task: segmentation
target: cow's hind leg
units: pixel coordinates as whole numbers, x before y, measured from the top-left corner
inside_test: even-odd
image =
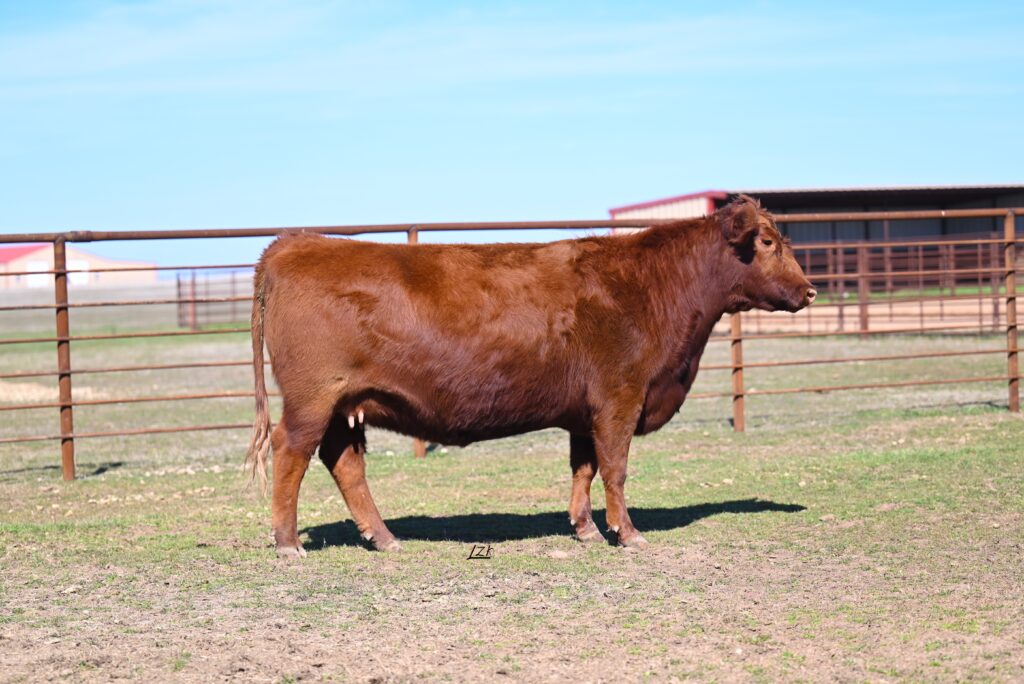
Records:
[[[378,551],[400,551],[400,544],[384,523],[372,497],[365,478],[365,436],[361,421],[349,421],[347,416],[335,416],[328,429],[320,446],[319,456],[331,473],[363,538],[372,544]],[[355,426],[350,426],[350,422],[356,422]]]
[[[312,455],[322,436],[328,420],[324,415],[291,413],[286,408],[284,415],[272,433],[273,458],[272,525],[278,557],[305,557],[305,551],[297,535],[297,503],[300,486]]]
[[[572,471],[572,492],[569,507],[570,522],[574,528],[577,539],[584,542],[602,541],[604,538],[593,521],[590,493],[591,484],[597,472],[597,459],[593,439],[588,435],[580,435],[570,434],[570,464]]]

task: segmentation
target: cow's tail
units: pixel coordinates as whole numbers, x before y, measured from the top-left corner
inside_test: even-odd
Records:
[[[255,419],[250,443],[246,457],[246,464],[252,473],[252,480],[259,480],[261,491],[266,495],[267,487],[267,460],[271,447],[271,428],[268,399],[265,380],[263,351],[264,343],[264,319],[266,286],[263,259],[255,269],[254,280],[254,289],[251,320],[251,334],[253,354],[253,367],[255,383]]]

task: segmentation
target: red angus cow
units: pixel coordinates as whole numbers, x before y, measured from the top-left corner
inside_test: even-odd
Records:
[[[541,244],[446,245],[384,245],[305,234],[284,235],[266,249],[256,269],[252,324],[253,357],[256,385],[256,422],[247,461],[265,482],[267,452],[273,447],[272,524],[279,556],[305,555],[297,534],[296,504],[300,484],[315,449],[333,476],[363,537],[381,551],[401,548],[379,514],[365,481],[365,424],[430,441],[458,445],[558,426],[569,433],[573,481],[568,518],[583,542],[604,539],[591,518],[590,483],[599,472],[606,491],[608,525],[618,545],[644,547],[647,543],[630,522],[623,495],[630,438],[659,429],[679,410],[691,386],[712,328],[723,314],[752,309],[797,311],[812,302],[816,294],[772,219],[753,199],[742,197],[712,215],[654,227],[631,235],[594,237]],[[284,400],[283,416],[271,434],[262,358],[264,341]]]

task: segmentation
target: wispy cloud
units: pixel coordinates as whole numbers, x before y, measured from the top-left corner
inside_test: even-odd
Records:
[[[209,60],[271,52],[276,48],[284,47],[288,38],[300,35],[312,25],[316,14],[311,6],[297,3],[286,8],[284,4],[257,0],[253,2],[195,2],[191,0],[160,0],[127,5],[114,3],[100,7],[95,13],[77,22],[22,35],[4,35],[0,47],[0,72],[5,80],[85,79],[153,68],[202,65]]]
[[[265,0],[155,0],[143,3],[107,5],[78,22],[26,35],[5,35],[0,42],[0,96],[6,99],[93,95],[335,93],[372,97],[427,97],[459,88],[502,83],[679,76],[775,75],[795,71],[913,68],[917,65],[1002,59],[1021,60],[1024,48],[1009,29],[989,25],[981,33],[918,36],[885,34],[879,18],[850,11],[845,21],[815,17],[814,12],[787,13],[758,6],[751,10],[626,19],[616,23],[532,12],[499,9],[449,10],[432,16],[388,10],[398,19],[383,27],[359,8],[316,0],[282,3]]]

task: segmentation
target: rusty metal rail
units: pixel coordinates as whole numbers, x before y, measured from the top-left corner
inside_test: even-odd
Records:
[[[743,368],[770,368],[809,365],[876,362],[930,358],[950,357],[1007,353],[1005,348],[962,351],[928,352],[912,354],[880,355],[833,358],[825,358],[779,361],[751,362],[743,364]],[[700,369],[704,371],[730,370],[734,369],[734,364],[701,364]]]
[[[106,399],[72,400],[68,406],[92,406],[157,402],[197,400],[232,398],[250,398],[255,396],[254,392],[244,391],[226,391],[222,392],[130,397],[125,397]],[[0,411],[27,410],[46,408],[60,408],[66,405],[61,402],[53,402],[49,403],[36,403],[16,405],[0,405]],[[268,392],[268,396],[280,396],[280,393]]]
[[[70,309],[79,308],[95,308],[117,306],[150,306],[154,305],[223,303],[251,301],[251,296],[235,296],[231,297],[172,298],[145,300],[133,300],[68,303],[65,307]],[[11,311],[44,310],[60,308],[57,304],[33,304],[29,305],[22,305],[0,306],[0,312]]]
[[[79,432],[74,434],[74,439],[105,437],[116,437],[187,432],[194,432],[215,430],[251,428],[251,423],[234,423],[232,424],[220,424],[187,426],[161,427],[107,431]],[[26,442],[41,441],[63,440],[66,436],[62,434],[53,434],[49,435],[36,435],[24,437],[8,438],[0,438],[0,444],[9,444]]]
[[[117,367],[85,368],[72,369],[69,373],[73,375],[134,372],[180,369],[242,366],[248,366],[252,365],[252,360],[236,361],[189,362],[169,364],[158,364],[123,366]],[[51,377],[59,374],[58,371],[50,370],[46,371],[29,371],[9,373],[0,373],[0,379],[10,379],[36,377]],[[269,363],[269,359],[264,361]]]
[[[730,371],[730,391],[692,393],[690,399],[731,398],[734,429],[745,429],[745,397],[754,396],[976,383],[1007,383],[1009,410],[1020,411],[1020,378],[1016,296],[1017,240],[1014,221],[1023,209],[966,210],[776,215],[779,224],[835,221],[904,220],[946,218],[1003,218],[1003,235],[964,239],[894,240],[799,244],[793,249],[827,302],[807,310],[806,328],[762,332],[759,312],[749,318],[755,330],[744,332],[746,316],[732,315],[727,329],[710,341],[730,343],[730,363],[702,365],[705,371]],[[249,302],[250,295],[197,293],[194,273],[253,269],[253,264],[179,265],[88,269],[90,273],[142,271],[184,272],[194,274],[190,289],[179,288],[177,297],[86,302],[68,301],[69,275],[86,271],[67,268],[66,243],[240,237],[269,237],[299,231],[346,236],[405,233],[408,244],[418,244],[420,233],[440,231],[639,228],[672,221],[588,221],[412,224],[166,231],[76,231],[52,234],[0,235],[0,243],[44,242],[53,244],[54,268],[45,271],[0,272],[0,276],[52,275],[54,302],[0,306],[0,312],[54,311],[55,336],[0,339],[0,345],[56,344],[57,369],[29,369],[0,373],[0,379],[57,377],[57,401],[1,405],[0,412],[58,408],[60,432],[0,438],[0,444],[40,441],[60,441],[63,478],[73,479],[75,439],[115,437],[248,428],[248,423],[205,424],[75,432],[74,407],[118,405],[195,400],[252,398],[253,392],[216,392],[73,400],[72,378],[79,375],[249,366],[252,360],[218,360],[76,368],[71,364],[71,345],[83,342],[248,333],[248,326],[198,330],[196,306]],[[830,364],[886,362],[1006,354],[1006,373],[997,375],[758,389],[747,389],[745,373],[752,370]],[[743,346],[750,341],[843,336],[918,335],[983,332],[996,329],[1006,332],[1006,347],[965,350],[744,362]],[[185,306],[190,329],[154,330],[72,335],[69,314],[70,310],[163,305]],[[918,318],[917,326],[870,327],[873,319],[895,322]],[[977,313],[954,310],[957,305],[977,302]],[[426,454],[426,444],[416,441],[413,450],[418,457]],[[856,312],[850,327],[846,327],[846,311]],[[821,324],[839,327],[815,331],[813,324]],[[963,323],[964,316],[977,316],[977,322]],[[925,306],[940,307],[937,316]],[[917,312],[898,309],[917,305]],[[888,317],[877,310],[888,306]],[[970,286],[978,292],[963,293]]]
[[[153,331],[130,333],[101,334],[73,336],[60,336],[61,329],[58,327],[58,337],[28,338],[19,338],[0,340],[0,345],[40,343],[52,342],[63,343],[106,340],[188,336],[242,333],[249,333],[249,328],[239,328],[204,330],[187,330]],[[58,311],[67,311],[67,306],[58,307]]]

